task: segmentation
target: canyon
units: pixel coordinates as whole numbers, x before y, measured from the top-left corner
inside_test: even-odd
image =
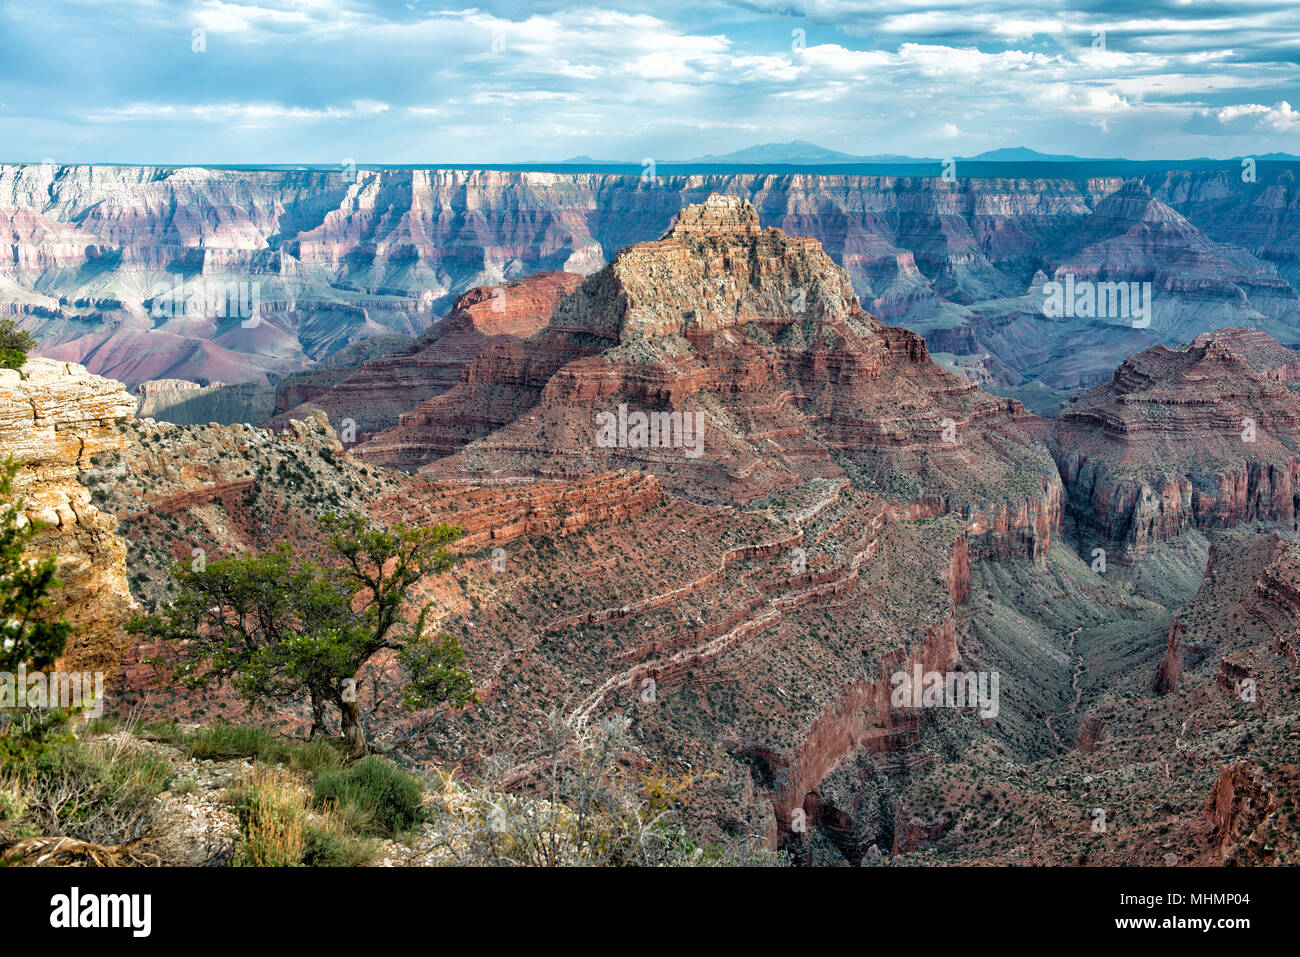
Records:
[[[751,202],[763,224],[816,239],[848,275],[869,313],[922,334],[941,364],[1049,416],[1070,392],[1100,383],[1123,358],[1155,344],[1175,345],[1228,325],[1259,328],[1286,345],[1300,342],[1296,230],[1300,202],[1290,166],[1265,163],[1256,182],[1244,182],[1237,171],[1164,169],[1134,177],[1033,178],[1017,168],[1004,177],[962,178],[747,172],[641,177],[604,173],[448,169],[274,170],[42,165],[0,165],[0,211],[10,250],[0,263],[0,314],[15,317],[42,340],[42,353],[136,385],[156,379],[255,384],[268,389],[369,337],[419,337],[462,293],[554,269],[591,275],[629,244],[655,239],[679,209],[718,191]],[[1053,319],[1043,315],[1043,283],[1067,274],[1089,281],[1151,282],[1153,290],[1152,324],[1138,329],[1125,317]],[[257,318],[206,308],[215,297],[218,304],[257,299]]]
[[[243,250],[226,262],[308,269],[348,284],[387,339],[371,353],[346,329],[294,347],[326,368],[257,370],[247,383],[280,387],[274,432],[243,422],[164,421],[144,415],[139,399],[173,403],[185,386],[150,384],[138,396],[80,367],[33,357],[24,375],[0,373],[0,408],[23,426],[0,434],[0,454],[12,450],[104,535],[90,622],[69,655],[114,655],[110,709],[148,719],[262,721],[289,734],[306,730],[304,706],[251,715],[227,687],[198,694],[157,685],[156,646],[127,646],[114,628],[131,602],[150,610],[168,598],[168,565],[291,543],[309,553],[325,513],[361,512],[381,523],[460,524],[454,569],[420,583],[438,628],[459,638],[481,701],[442,720],[411,757],[473,775],[505,756],[510,786],[525,788],[547,757],[532,744],[539,712],[585,724],[618,715],[633,722],[629,769],[699,775],[682,802],[706,839],[753,837],[805,864],[1278,863],[1293,861],[1300,560],[1294,536],[1297,357],[1280,341],[1291,266],[1274,264],[1292,193],[1260,186],[1279,212],[1261,222],[1233,218],[1233,240],[1257,249],[1247,259],[1168,210],[1224,212],[1236,200],[1200,182],[1060,184],[911,184],[737,175],[724,193],[699,180],[628,193],[604,176],[394,171],[335,185],[322,172],[193,175],[187,186],[238,211],[166,225],[207,257],[209,240]],[[1050,421],[944,367],[920,333],[890,324],[927,298],[948,309],[974,290],[1007,297],[1048,267],[1031,248],[1073,232],[1071,262],[1100,276],[1138,252],[1239,270],[1204,301],[1246,300],[1275,327],[1196,329],[1215,309],[1168,331],[1194,340],[1175,350],[1144,337],[1108,382],[1081,394]],[[868,243],[857,225],[830,231],[828,205],[887,201],[919,209],[940,201],[954,259],[904,262],[897,246]],[[891,677],[915,669],[1000,674],[1000,713],[896,705]],[[64,266],[24,251],[26,281],[45,268],[70,274],[104,251],[83,236],[101,222],[123,260],[139,257],[156,224],[109,205],[84,225],[59,231]],[[598,416],[621,408],[702,422],[698,458],[678,443],[597,442]],[[382,739],[408,720],[382,693],[401,679],[391,656],[357,680]],[[181,185],[177,171],[119,169],[100,188],[150,196],[156,208]],[[0,184],[32,204],[45,184],[48,230],[74,206],[48,203],[63,185],[4,168]],[[447,291],[411,302],[451,312],[424,327],[390,295],[403,275]],[[453,187],[513,196],[510,217],[490,202],[468,217],[429,198]],[[932,277],[910,286],[884,282],[862,303],[863,270],[890,257]],[[296,190],[286,207],[228,190],[244,181]],[[64,411],[25,418],[51,380]],[[18,311],[57,340],[66,317]],[[975,224],[986,241],[962,245],[958,223]],[[545,188],[552,213],[520,211]],[[1254,419],[1256,441],[1243,444],[1239,417]],[[164,356],[141,382],[169,378]],[[579,212],[600,188],[600,216]],[[438,224],[437,260],[421,252]]]

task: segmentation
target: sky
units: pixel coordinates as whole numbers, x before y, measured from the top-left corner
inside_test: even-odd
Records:
[[[1082,156],[1172,159],[1300,153],[1300,4],[1293,0],[936,3],[911,0],[688,0],[497,3],[454,8],[442,0],[256,0],[252,2],[0,0],[0,162],[192,164],[473,164],[551,162],[578,155],[633,162],[678,160],[796,138],[857,155],[968,156],[1007,145]]]

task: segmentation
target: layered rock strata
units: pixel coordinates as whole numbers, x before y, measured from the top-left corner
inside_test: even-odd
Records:
[[[121,626],[136,607],[126,580],[126,547],[117,534],[117,519],[92,505],[90,491],[77,480],[95,454],[125,445],[116,421],[131,416],[136,403],[119,382],[91,375],[82,366],[30,357],[21,371],[0,370],[0,460],[11,456],[20,463],[15,490],[23,496],[26,519],[43,525],[30,550],[34,556],[58,556],[60,584],[48,613],[65,617],[76,627],[57,669],[103,672],[110,677],[116,670],[129,642]]]
[[[1084,538],[1119,547],[1125,555],[1139,554],[1191,527],[1222,528],[1249,521],[1295,522],[1300,501],[1300,395],[1279,382],[1292,360],[1278,344],[1255,333],[1244,351],[1238,330],[1202,336],[1180,351],[1158,346],[1125,360],[1109,382],[1071,400],[1047,435],[1068,493],[1069,506]]]

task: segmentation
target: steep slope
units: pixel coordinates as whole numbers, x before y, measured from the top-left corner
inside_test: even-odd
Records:
[[[527,338],[544,327],[560,298],[575,289],[583,277],[573,273],[544,272],[492,287],[477,287],[457,298],[450,312],[410,345],[386,356],[365,361],[360,368],[333,382],[312,383],[307,376],[282,384],[277,398],[284,407],[271,425],[277,427],[289,418],[304,418],[317,408],[327,413],[333,422],[352,421],[356,432],[350,441],[361,441],[397,424],[400,415],[457,384],[465,367],[481,352],[491,346]],[[300,400],[290,407],[288,397]]]

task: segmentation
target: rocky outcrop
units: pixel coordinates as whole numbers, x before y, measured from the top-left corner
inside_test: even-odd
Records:
[[[1167,694],[1178,689],[1182,676],[1182,655],[1181,640],[1185,629],[1176,615],[1171,618],[1165,654],[1157,668],[1152,689],[1158,694]]]
[[[1300,549],[1289,547],[1281,536],[1274,536],[1276,556],[1263,571],[1254,584],[1254,600],[1251,604],[1251,610],[1255,618],[1266,626],[1271,637],[1273,651],[1292,665],[1299,663],[1300,649]]]
[[[860,750],[873,754],[910,750],[919,744],[921,726],[928,716],[916,708],[899,709],[890,704],[895,686],[889,678],[898,671],[911,675],[918,665],[923,672],[947,672],[958,659],[954,617],[950,616],[926,631],[921,642],[909,651],[901,649],[887,661],[882,661],[876,674],[856,680],[832,698],[803,735],[800,744],[786,760],[779,791],[773,796],[779,835],[789,840],[792,809],[803,806],[807,797],[843,761]]]
[[[1224,328],[1197,336],[1192,343],[1192,348],[1202,348],[1218,342],[1240,357],[1253,369],[1271,381],[1284,382],[1300,382],[1300,351],[1283,345],[1259,329],[1249,328]]]
[[[1300,395],[1254,367],[1236,348],[1243,340],[1234,330],[1224,335],[1203,336],[1181,351],[1157,346],[1125,361],[1109,382],[1069,401],[1048,437],[1068,493],[1069,506],[1084,536],[1120,549],[1123,561],[1191,527],[1221,528],[1252,520],[1295,522],[1300,504]],[[1254,335],[1249,352],[1256,363],[1279,370],[1276,342],[1270,346]]]
[[[1196,829],[1213,848],[1208,863],[1238,865],[1279,864],[1288,862],[1285,854],[1289,850],[1290,834],[1278,833],[1288,815],[1285,794],[1294,792],[1299,769],[1292,763],[1271,767],[1263,766],[1258,761],[1244,760],[1223,766],[1212,787]]]
[[[114,673],[129,642],[121,627],[136,606],[126,581],[126,548],[116,533],[117,519],[93,506],[90,493],[77,479],[98,453],[123,447],[125,440],[116,422],[131,415],[136,404],[120,383],[89,374],[82,366],[31,357],[20,372],[0,369],[0,458],[12,456],[21,464],[15,485],[24,498],[26,519],[45,525],[30,547],[35,556],[57,555],[61,584],[49,613],[66,617],[76,629],[57,668]]]

